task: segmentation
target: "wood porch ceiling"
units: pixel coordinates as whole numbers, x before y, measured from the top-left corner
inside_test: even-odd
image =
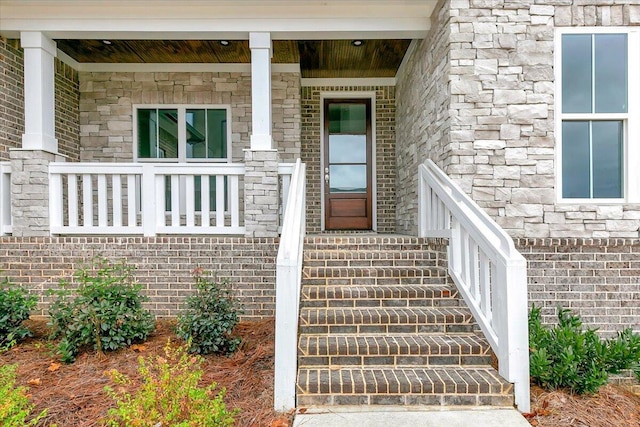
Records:
[[[351,40],[315,40],[311,41],[273,40],[273,63],[300,63],[302,78],[380,77],[394,77],[401,62],[410,44],[410,40],[365,40],[361,46],[353,46]],[[83,63],[251,63],[251,54],[247,40],[232,40],[228,46],[221,45],[218,41],[208,40],[112,40],[107,44],[100,40],[69,40],[56,40],[58,48],[78,62]]]

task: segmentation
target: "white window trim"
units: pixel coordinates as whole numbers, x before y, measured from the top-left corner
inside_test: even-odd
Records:
[[[205,104],[134,104],[132,113],[133,141],[133,152],[134,162],[146,163],[144,162],[182,163],[186,162],[191,163],[232,163],[232,128],[231,105]],[[226,109],[227,125],[227,158],[186,158],[186,109]],[[138,109],[176,109],[178,112],[178,159],[156,158],[138,158],[138,128],[137,123]]]
[[[569,27],[555,29],[554,47],[555,93],[554,109],[555,113],[555,123],[554,127],[556,144],[555,149],[556,202],[566,204],[611,204],[640,203],[640,78],[640,28],[636,27]],[[562,114],[562,38],[563,34],[627,34],[628,46],[628,106],[627,113],[603,114],[599,113],[589,114]],[[595,198],[591,199],[563,198],[562,193],[562,120],[581,120],[622,120],[624,125],[625,133],[623,137],[623,198]]]

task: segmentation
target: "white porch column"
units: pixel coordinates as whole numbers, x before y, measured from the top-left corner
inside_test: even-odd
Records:
[[[41,32],[21,32],[21,45],[24,50],[24,92],[25,132],[22,138],[22,148],[32,150],[42,150],[57,154],[58,146],[55,136],[55,119],[54,86],[55,78],[54,59],[57,55],[56,44]]]
[[[250,33],[249,44],[251,51],[252,104],[252,121],[251,150],[267,150],[273,148],[272,139],[272,113],[271,90],[271,68],[272,46],[270,33],[264,33]]]

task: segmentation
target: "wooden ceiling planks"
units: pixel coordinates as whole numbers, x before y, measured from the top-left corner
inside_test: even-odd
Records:
[[[364,40],[362,46],[354,46],[351,40],[319,40],[307,41],[277,40],[273,42],[273,63],[300,63],[303,78],[363,77],[394,77],[411,40]],[[211,40],[111,40],[108,45],[101,40],[56,40],[60,49],[79,63],[251,63],[251,54],[247,40],[230,40],[228,46],[223,46],[219,41]]]

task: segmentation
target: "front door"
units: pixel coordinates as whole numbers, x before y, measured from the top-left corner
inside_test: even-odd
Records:
[[[371,99],[324,99],[324,172],[325,230],[370,230],[372,226],[372,170],[371,159],[372,155]]]

